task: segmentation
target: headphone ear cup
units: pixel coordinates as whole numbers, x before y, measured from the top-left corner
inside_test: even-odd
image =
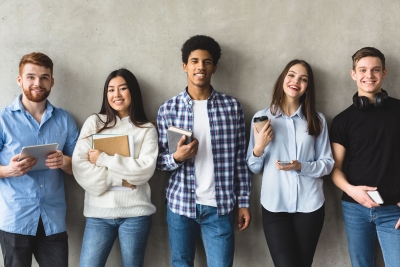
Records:
[[[384,103],[388,96],[387,92],[382,89],[382,92],[380,92],[375,95],[374,102],[374,106],[377,107],[381,107],[385,104]]]
[[[357,92],[353,97],[353,103],[355,107],[361,110],[367,110],[369,107],[369,100],[368,98],[364,96],[358,97],[358,96]]]

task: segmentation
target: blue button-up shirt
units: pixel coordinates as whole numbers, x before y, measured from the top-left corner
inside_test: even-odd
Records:
[[[334,165],[334,161],[332,156],[326,121],[322,114],[318,113],[322,123],[322,130],[319,136],[315,137],[308,134],[307,129],[307,121],[302,113],[301,106],[292,116],[288,117],[278,109],[276,115],[272,115],[269,108],[257,112],[254,117],[267,116],[271,120],[271,124],[273,131],[273,138],[269,144],[265,149],[262,157],[255,157],[253,153],[255,142],[254,138],[253,123],[252,124],[249,145],[247,153],[247,162],[250,169],[253,173],[258,173],[263,169],[261,196],[261,203],[264,208],[272,212],[311,212],[316,210],[322,206],[324,202],[323,183],[322,176],[327,175],[332,171]],[[301,171],[284,171],[277,169],[275,162],[277,159],[284,161],[298,160],[301,164]]]
[[[246,145],[244,115],[240,103],[234,98],[213,90],[207,104],[212,150],[212,155],[214,163],[215,185],[215,195],[217,204],[218,214],[223,215],[228,213],[233,209],[237,197],[239,208],[249,207],[249,200],[251,183],[249,170],[246,165],[245,154]],[[193,160],[188,160],[179,165],[173,160],[173,155],[169,153],[167,133],[168,126],[174,126],[189,130],[193,130],[193,102],[186,90],[166,102],[158,110],[157,122],[159,133],[159,154],[157,166],[160,170],[172,171],[168,184],[166,195],[170,209],[175,213],[196,219],[196,190],[195,165]]]
[[[28,235],[36,235],[39,219],[41,215],[46,235],[50,235],[66,231],[65,217],[66,213],[66,206],[63,179],[63,172],[60,168],[56,170],[47,170],[33,171],[19,177],[12,177],[0,179],[0,229],[7,232]],[[8,165],[12,157],[21,152],[22,147],[52,143],[58,143],[58,149],[68,156],[72,155],[79,133],[76,124],[71,115],[64,110],[53,106],[48,100],[40,125],[29,112],[25,110],[20,100],[22,95],[14,100],[12,104],[0,111],[0,164],[4,166]]]

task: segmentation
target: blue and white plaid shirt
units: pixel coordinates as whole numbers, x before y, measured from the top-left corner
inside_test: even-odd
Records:
[[[249,207],[250,190],[251,186],[250,174],[246,164],[245,154],[246,146],[244,115],[240,104],[237,99],[213,90],[207,104],[214,164],[215,182],[215,194],[219,216],[227,214],[234,208],[237,197],[239,208],[245,208]],[[165,102],[158,111],[157,122],[159,133],[159,154],[157,162],[157,168],[166,171],[172,171],[167,187],[166,196],[169,207],[173,212],[191,218],[196,218],[196,189],[194,161],[188,160],[178,165],[174,160],[173,155],[169,153],[167,133],[168,126],[174,126],[189,130],[193,130],[193,102],[186,90],[185,91]]]

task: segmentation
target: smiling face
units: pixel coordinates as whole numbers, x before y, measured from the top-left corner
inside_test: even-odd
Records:
[[[208,51],[199,49],[191,52],[189,56],[187,64],[183,63],[183,70],[187,73],[188,79],[188,86],[189,90],[195,89],[196,90],[200,89],[201,90],[206,90],[210,89],[211,77],[215,73],[217,66],[213,64],[213,59],[211,55]]]
[[[129,116],[130,107],[131,103],[131,95],[127,85],[125,79],[119,76],[111,79],[108,85],[107,98],[109,104],[116,112],[119,118],[123,118],[124,117]]]
[[[27,99],[30,101],[38,103],[46,100],[50,93],[51,89],[54,84],[54,80],[51,74],[51,69],[41,66],[28,63],[24,65],[20,74],[17,79],[17,82],[21,87],[23,91],[23,100]]]
[[[291,98],[297,101],[299,101],[300,97],[305,93],[308,85],[308,74],[306,69],[303,65],[299,64],[296,64],[291,67],[286,75],[284,79],[283,85],[283,89],[285,94],[285,98]]]
[[[358,95],[367,97],[373,101],[375,94],[381,91],[381,86],[384,79],[386,75],[386,69],[383,69],[381,60],[377,57],[363,57],[356,63],[355,70],[351,70],[351,75],[352,79],[356,81],[358,89]]]

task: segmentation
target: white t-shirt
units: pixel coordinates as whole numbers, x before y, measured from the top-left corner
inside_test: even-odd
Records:
[[[217,207],[215,196],[215,191],[214,168],[209,121],[207,106],[208,100],[193,100],[193,110],[194,116],[193,129],[194,137],[198,139],[199,143],[199,148],[194,160],[195,166],[196,192],[196,204],[200,204],[210,206]]]

